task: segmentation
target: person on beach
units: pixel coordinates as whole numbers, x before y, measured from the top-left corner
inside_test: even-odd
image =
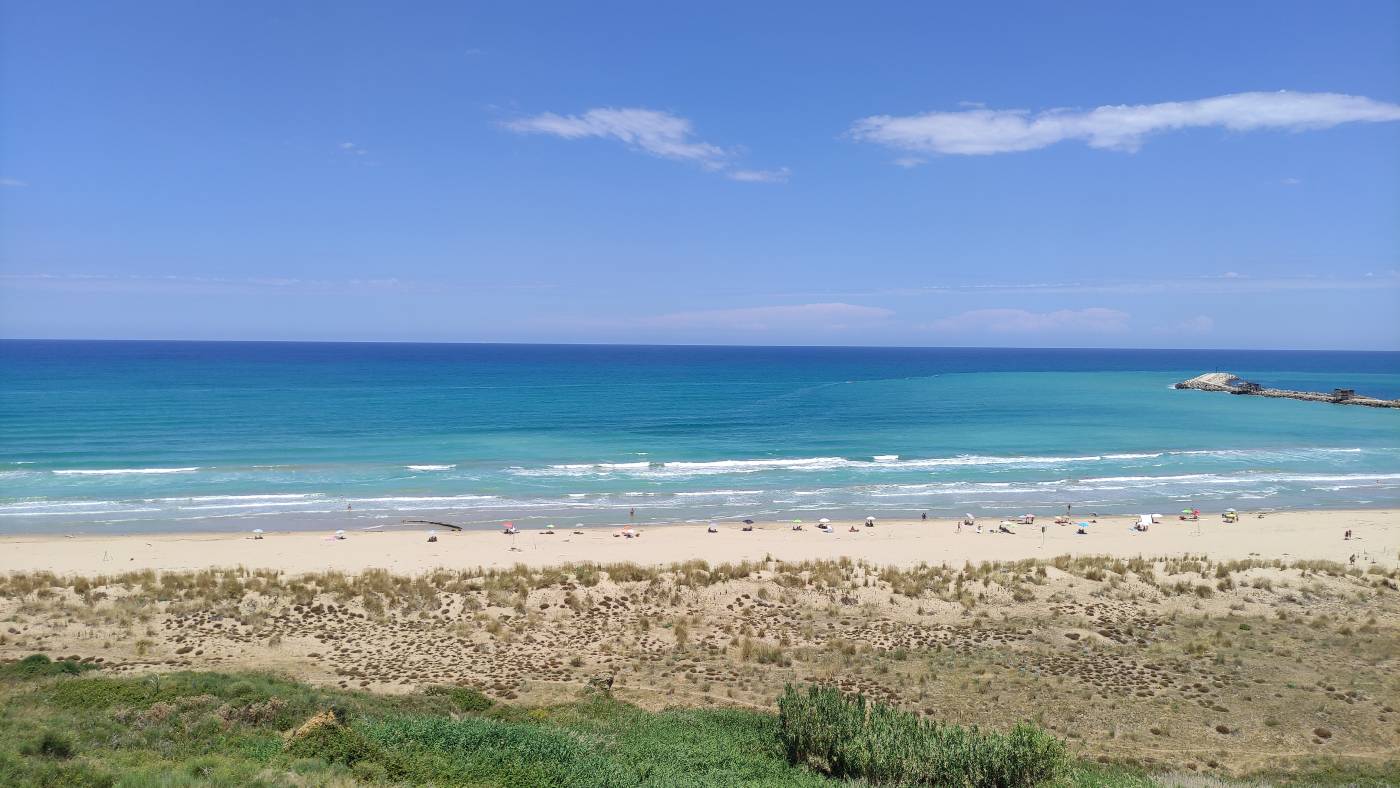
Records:
[[[925,512],[921,514],[921,520],[923,521],[927,521],[927,513]]]
[[[634,507],[629,509],[629,518],[634,519],[635,517],[635,509]]]
[[[1352,540],[1352,529],[1347,529],[1344,536],[1344,540]]]

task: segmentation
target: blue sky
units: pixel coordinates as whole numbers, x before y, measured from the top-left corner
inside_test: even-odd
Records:
[[[848,4],[778,3],[181,3],[71,4],[9,0],[0,29],[0,336],[22,337],[1400,349],[1400,6],[1393,2]]]

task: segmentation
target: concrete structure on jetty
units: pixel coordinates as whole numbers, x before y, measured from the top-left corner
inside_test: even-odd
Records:
[[[1331,394],[1266,388],[1259,384],[1244,380],[1231,373],[1215,372],[1200,375],[1192,379],[1175,384],[1173,388],[1223,392],[1240,395],[1248,395],[1367,406],[1385,408],[1400,408],[1400,400],[1388,400],[1356,395],[1353,389],[1333,389]]]

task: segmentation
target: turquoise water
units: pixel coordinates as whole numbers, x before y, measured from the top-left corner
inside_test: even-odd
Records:
[[[635,507],[637,521],[985,514],[1076,509],[1107,512],[1169,511],[1185,507],[1375,507],[1400,505],[1400,411],[1175,391],[1171,383],[1206,371],[1225,369],[1271,385],[1322,390],[1344,385],[1377,396],[1400,397],[1400,353],[762,348],[0,341],[0,531],[143,531],[375,525],[420,516],[469,524],[626,521]]]

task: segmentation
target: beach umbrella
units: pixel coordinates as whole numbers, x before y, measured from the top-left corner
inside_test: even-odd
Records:
[[[794,522],[794,524],[801,524],[803,521],[800,519],[796,519],[792,522]]]
[[[1086,527],[1086,528],[1090,526],[1090,523],[1086,521],[1081,521],[1077,523],[1078,528],[1079,527]]]
[[[575,524],[576,529],[577,528],[581,528],[585,525],[584,524],[580,522]]]
[[[344,539],[346,533],[344,529],[340,529],[335,531],[335,537],[339,539]]]
[[[546,529],[554,529],[555,525],[551,523],[546,525]]]
[[[754,520],[750,519],[744,519],[742,522],[745,524],[750,525],[754,524]]]
[[[1190,509],[1185,509],[1181,510],[1182,515],[1183,514],[1188,515],[1192,514],[1192,510]]]
[[[826,518],[822,518],[817,521],[821,524],[827,524],[831,522],[830,519]]]
[[[260,535],[264,533],[265,533],[263,529],[259,528],[254,528],[256,529],[253,529],[252,533]]]

